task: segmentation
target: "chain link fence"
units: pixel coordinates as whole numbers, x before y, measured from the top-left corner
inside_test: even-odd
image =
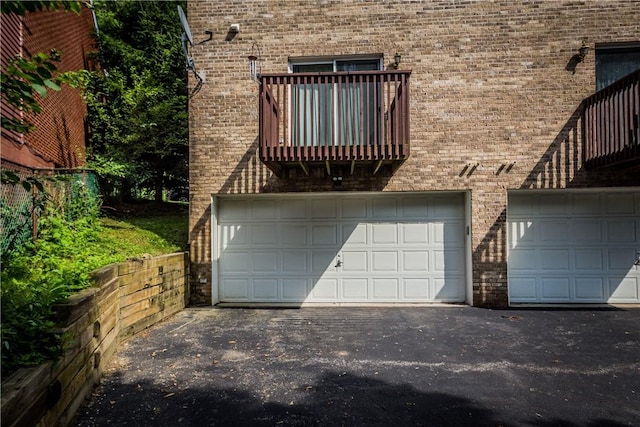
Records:
[[[68,217],[77,214],[71,207],[83,205],[74,202],[88,197],[94,200],[99,197],[99,189],[96,175],[88,171],[56,171],[52,174],[45,175],[21,171],[23,172],[13,172],[20,177],[20,182],[15,184],[3,184],[0,191],[0,253],[4,254],[18,250],[37,236],[38,221],[44,210],[45,203],[50,204],[57,210],[64,212]],[[44,191],[40,191],[34,184],[27,188],[21,184],[30,179],[37,179],[42,185]]]

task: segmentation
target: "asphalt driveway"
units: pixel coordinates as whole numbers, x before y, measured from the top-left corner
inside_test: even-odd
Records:
[[[640,309],[562,310],[493,310],[459,306],[437,307],[260,309],[189,309],[125,342],[91,399],[79,411],[75,421],[76,426],[244,426],[391,426],[640,426]]]

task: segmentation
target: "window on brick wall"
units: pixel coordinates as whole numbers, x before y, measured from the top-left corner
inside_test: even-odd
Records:
[[[640,68],[640,43],[628,43],[626,44],[619,44],[597,45],[595,50],[596,72],[596,90],[602,89]]]
[[[359,84],[353,83],[342,84],[328,83],[299,84],[293,93],[292,106],[292,132],[295,146],[317,146],[332,145],[331,141],[337,141],[338,145],[348,146],[356,144],[357,136],[362,135],[369,144],[373,144],[375,135],[380,133],[381,120],[374,120],[373,115],[378,113],[381,100],[381,89],[373,86],[381,84],[368,81]],[[295,73],[378,71],[382,69],[382,56],[366,57],[350,57],[327,58],[293,58],[290,63],[290,72]]]

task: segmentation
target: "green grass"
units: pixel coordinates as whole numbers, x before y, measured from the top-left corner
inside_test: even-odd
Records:
[[[130,257],[135,257],[145,254],[149,254],[153,256],[183,251],[186,249],[188,236],[188,217],[183,214],[164,214],[156,217],[136,218],[131,218],[120,220],[109,218],[101,218],[100,221],[103,227],[100,233],[102,249],[116,255],[117,261],[123,261]]]

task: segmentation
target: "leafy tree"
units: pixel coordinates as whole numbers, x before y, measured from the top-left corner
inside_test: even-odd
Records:
[[[187,85],[180,43],[181,30],[176,5],[186,3],[158,1],[96,1],[94,5],[98,21],[99,62],[104,71],[91,82],[87,96],[89,119],[92,129],[90,140],[90,163],[101,171],[102,186],[119,186],[125,189],[127,183],[137,189],[154,190],[156,200],[161,202],[163,186],[187,181],[188,134]]]

